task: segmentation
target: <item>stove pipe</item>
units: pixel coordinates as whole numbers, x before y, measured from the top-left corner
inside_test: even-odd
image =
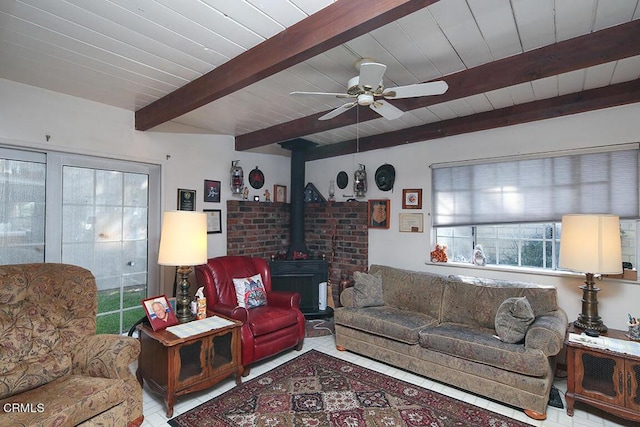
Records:
[[[290,187],[291,191],[290,204],[290,240],[287,255],[287,259],[293,259],[293,252],[300,252],[307,254],[307,248],[305,242],[305,234],[304,211],[305,203],[304,198],[306,149],[316,146],[314,142],[299,138],[288,141],[279,144],[286,149],[291,150],[291,183]]]

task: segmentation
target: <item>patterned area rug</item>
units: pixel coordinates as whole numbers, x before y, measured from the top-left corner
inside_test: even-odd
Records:
[[[436,427],[461,426],[524,427],[528,425],[506,417],[353,364],[314,350],[312,350],[262,375],[243,383],[229,391],[169,421],[170,426],[177,427],[238,426],[347,426],[351,427],[372,426],[423,426]]]

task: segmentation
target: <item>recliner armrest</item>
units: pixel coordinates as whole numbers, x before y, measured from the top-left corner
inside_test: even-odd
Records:
[[[275,291],[268,291],[267,296],[268,305],[286,308],[299,308],[301,299],[301,295],[297,292]]]
[[[72,367],[72,373],[89,376],[116,379],[126,379],[132,376],[129,366],[132,362],[136,361],[140,352],[140,343],[136,338],[113,334],[100,334],[86,337],[76,348],[73,352]]]
[[[535,349],[540,350],[548,357],[557,355],[563,348],[566,331],[568,325],[567,314],[559,308],[555,311],[537,316],[533,323],[528,328],[525,338],[525,348],[530,349]]]
[[[208,311],[208,315],[217,313],[222,315],[244,323],[248,317],[246,308],[237,306],[232,306],[224,304],[214,304],[212,311],[210,308]]]

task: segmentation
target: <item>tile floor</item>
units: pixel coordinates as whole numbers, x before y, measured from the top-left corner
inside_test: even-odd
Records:
[[[534,426],[554,427],[561,426],[590,427],[638,426],[638,423],[618,418],[580,403],[576,403],[574,417],[566,416],[566,410],[552,407],[548,407],[546,421],[536,421],[529,418],[520,410],[500,404],[430,380],[383,364],[347,351],[341,352],[336,350],[334,336],[328,336],[305,339],[302,352],[314,349],[371,369],[467,402],[530,424]],[[232,377],[207,390],[180,397],[174,407],[174,416],[184,412],[206,401],[235,386],[235,377]],[[143,392],[143,400],[145,420],[142,427],[158,427],[167,425],[166,410],[162,401],[157,395],[150,393],[145,385]],[[251,379],[297,356],[301,353],[292,349],[274,358],[257,363],[251,367],[250,375],[243,379]],[[566,379],[557,379],[555,385],[561,392],[563,403],[566,407],[564,396],[566,389]]]

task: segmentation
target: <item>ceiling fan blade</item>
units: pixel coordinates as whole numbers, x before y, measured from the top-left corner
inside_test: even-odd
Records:
[[[382,95],[385,99],[393,99],[417,97],[443,94],[447,91],[448,87],[447,83],[443,81],[436,81],[432,82],[403,86],[386,89]]]
[[[304,96],[308,95],[321,96],[333,96],[339,98],[351,98],[355,97],[354,95],[350,95],[346,93],[334,93],[316,92],[294,91],[295,92],[290,92],[290,95],[297,96],[303,95]]]
[[[318,120],[327,120],[337,116],[338,115],[357,105],[357,101],[354,101],[343,105],[318,118]]]
[[[370,105],[370,108],[385,118],[391,120],[396,119],[403,115],[403,111],[389,103],[381,100],[376,101]]]
[[[359,86],[367,90],[371,90],[375,91],[381,84],[382,78],[386,70],[387,66],[383,64],[365,62],[360,65]]]

